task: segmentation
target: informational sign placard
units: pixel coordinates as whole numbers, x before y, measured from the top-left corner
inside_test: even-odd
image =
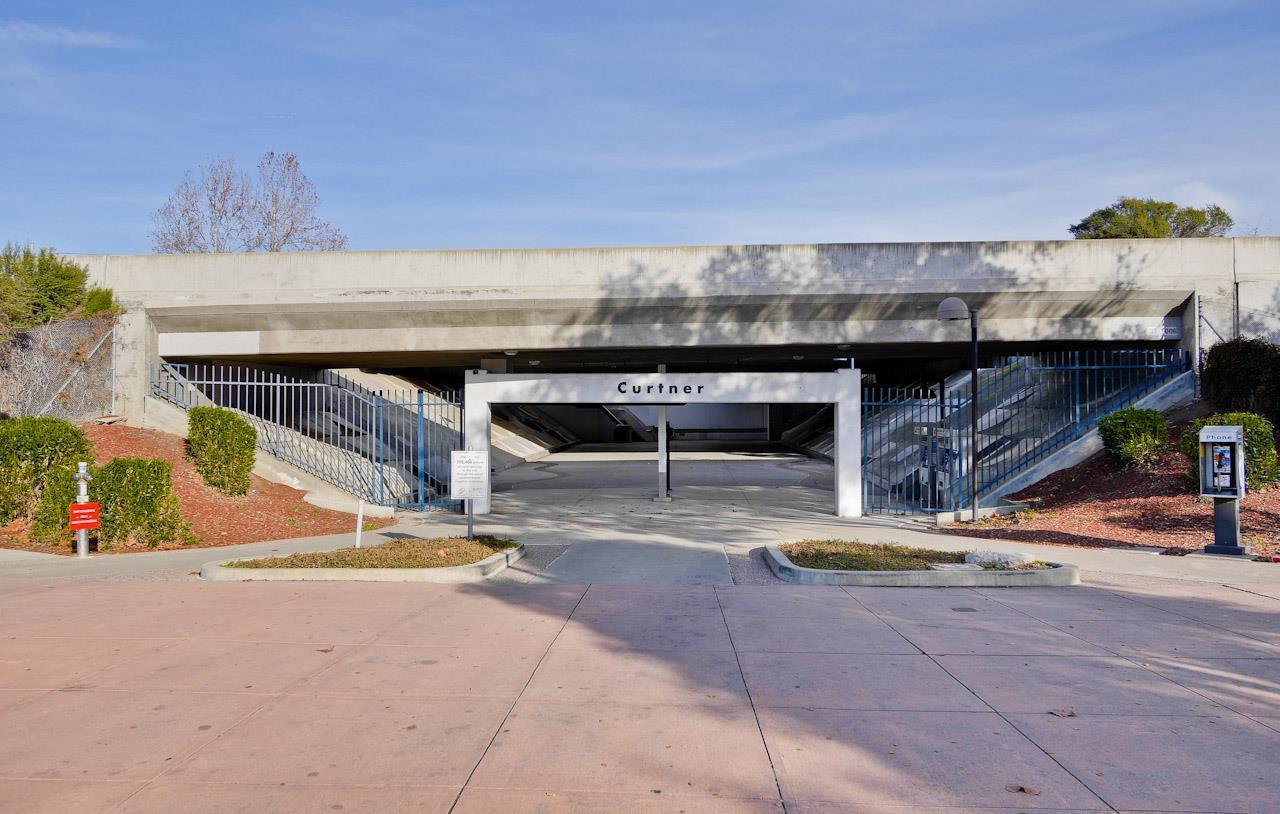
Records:
[[[70,519],[69,526],[71,530],[90,530],[99,528],[100,522],[100,503],[92,502],[90,503],[71,504],[69,513]]]
[[[452,451],[451,459],[450,498],[456,500],[484,499],[489,496],[489,453],[485,451]]]

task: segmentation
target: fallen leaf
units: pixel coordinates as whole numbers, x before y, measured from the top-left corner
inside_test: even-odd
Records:
[[[1040,796],[1040,789],[1022,784],[1010,784],[1005,787],[1007,792],[1016,793],[1024,793],[1033,796]]]
[[[1050,711],[1050,714],[1063,718],[1077,717],[1077,713],[1071,709],[1056,709]]]

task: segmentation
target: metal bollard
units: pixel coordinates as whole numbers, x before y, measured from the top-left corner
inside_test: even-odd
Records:
[[[357,522],[356,527],[355,544],[355,548],[359,549],[362,545],[362,534],[364,522],[364,500],[360,498],[358,505]]]

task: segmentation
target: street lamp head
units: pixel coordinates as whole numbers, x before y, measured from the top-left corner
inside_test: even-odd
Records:
[[[970,316],[970,310],[965,302],[961,299],[957,297],[948,297],[941,302],[937,309],[937,319],[941,321],[967,320]]]

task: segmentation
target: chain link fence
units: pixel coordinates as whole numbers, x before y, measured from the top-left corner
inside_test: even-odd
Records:
[[[16,333],[0,346],[0,416],[53,416],[76,422],[83,422],[111,412],[113,408],[113,385],[114,321],[110,319],[83,319],[61,321]]]

